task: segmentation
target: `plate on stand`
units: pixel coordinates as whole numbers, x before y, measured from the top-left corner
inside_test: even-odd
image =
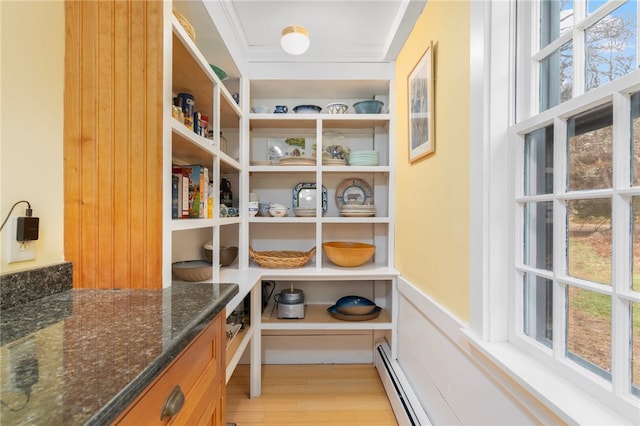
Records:
[[[341,209],[346,205],[374,205],[373,195],[373,191],[370,185],[364,180],[357,178],[350,178],[342,181],[336,189],[336,203],[339,209]]]
[[[298,183],[293,190],[293,209],[315,209],[316,207],[317,192],[316,183]],[[326,188],[323,184],[322,189],[322,210],[323,214],[326,213],[328,204],[328,197]]]

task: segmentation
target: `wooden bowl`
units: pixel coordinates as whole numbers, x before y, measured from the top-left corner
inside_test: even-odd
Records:
[[[233,263],[237,256],[238,252],[238,247],[233,246],[231,247],[224,247],[224,246],[220,248],[220,262],[221,266],[227,266]]]
[[[354,242],[328,242],[323,244],[323,249],[330,261],[336,265],[346,267],[354,267],[359,266],[369,261],[375,253],[375,246],[369,244]]]

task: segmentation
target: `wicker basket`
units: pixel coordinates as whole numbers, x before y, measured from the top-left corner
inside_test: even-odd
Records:
[[[308,263],[315,254],[316,248],[314,247],[307,252],[293,251],[264,251],[258,252],[249,247],[249,251],[252,258],[261,266],[265,268],[292,268],[301,267]]]
[[[173,12],[179,22],[183,27],[188,35],[192,40],[195,44],[196,37],[195,30],[192,24],[178,11],[174,9]]]

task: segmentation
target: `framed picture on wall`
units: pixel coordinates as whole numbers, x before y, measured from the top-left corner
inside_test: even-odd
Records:
[[[418,159],[429,155],[435,153],[434,124],[434,83],[433,72],[434,68],[433,51],[433,42],[429,42],[427,49],[414,68],[408,77],[409,125],[409,163]]]

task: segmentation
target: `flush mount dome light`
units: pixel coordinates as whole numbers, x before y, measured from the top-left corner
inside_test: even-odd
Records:
[[[310,44],[309,35],[308,31],[304,27],[298,26],[289,26],[282,30],[281,45],[284,51],[292,55],[299,55],[305,53]]]

